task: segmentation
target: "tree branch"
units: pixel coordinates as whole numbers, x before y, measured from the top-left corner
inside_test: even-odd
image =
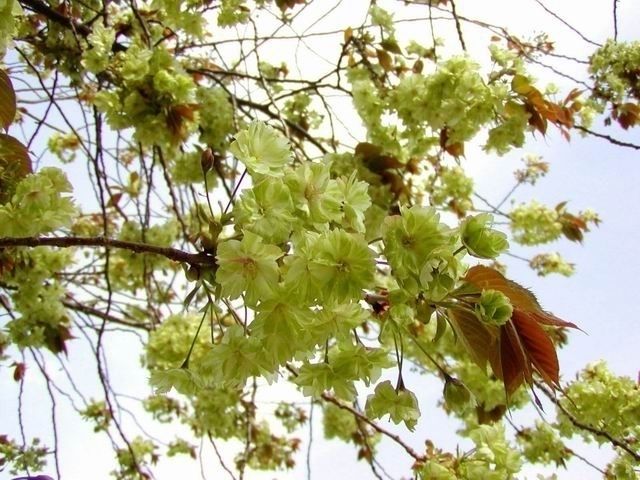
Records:
[[[456,10],[456,6],[454,0],[450,0],[452,12],[451,12],[455,22],[456,29],[461,46],[462,50],[466,52],[467,50],[466,46],[462,32],[461,24]]]
[[[609,441],[613,445],[625,451],[636,461],[640,461],[640,453],[635,451],[625,442],[616,438],[606,431],[580,421],[562,405],[558,399],[540,382],[536,381],[535,384],[547,397],[566,416],[575,427],[589,432],[597,436],[603,437]]]
[[[193,265],[216,266],[215,259],[213,255],[202,253],[191,253],[169,247],[163,247],[155,245],[119,240],[101,236],[97,237],[8,237],[0,238],[0,248],[5,247],[26,247],[49,246],[65,248],[74,247],[102,247],[123,249],[138,253],[156,254],[177,262]]]
[[[640,145],[635,144],[622,141],[614,138],[608,135],[596,132],[589,129],[580,125],[574,125],[574,128],[593,136],[606,140],[611,143],[615,145],[640,150]]]
[[[108,323],[121,325],[132,328],[139,328],[148,331],[152,330],[150,324],[139,323],[124,320],[90,306],[81,303],[69,295],[67,295],[66,299],[61,302],[65,307],[75,311],[83,313],[89,316],[96,317]]]
[[[400,446],[414,459],[419,462],[423,462],[427,459],[425,456],[418,453],[399,436],[388,431],[369,419],[368,417],[351,406],[346,404],[326,392],[321,395],[324,400],[334,404],[338,407],[349,412],[378,432],[396,442]]]
[[[18,0],[22,7],[35,13],[42,15],[49,20],[74,31],[85,37],[92,33],[92,29],[87,25],[76,21],[72,18],[65,15],[55,10],[45,3],[38,0]],[[112,47],[113,52],[126,51],[127,47],[117,42],[115,42]]]
[[[48,5],[38,0],[20,0],[20,4],[27,9],[42,15],[48,19],[63,26],[73,29],[84,36],[91,34],[91,29],[85,25],[74,21],[74,20],[60,13],[52,8]]]

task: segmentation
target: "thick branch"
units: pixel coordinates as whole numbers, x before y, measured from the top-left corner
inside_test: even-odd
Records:
[[[84,36],[91,34],[91,29],[85,25],[79,23],[55,10],[48,5],[38,0],[20,0],[20,4],[27,9],[44,16],[48,19],[61,25],[75,30]]]
[[[169,247],[163,247],[149,244],[125,241],[100,236],[98,237],[11,237],[0,238],[0,247],[26,247],[49,246],[66,248],[71,247],[102,247],[123,249],[138,253],[156,254],[177,262],[193,265],[200,265],[211,266],[215,265],[215,257],[211,255],[203,253],[191,253]]]
[[[85,37],[89,35],[92,31],[90,27],[71,18],[55,10],[45,3],[38,0],[19,0],[19,3],[26,9],[44,16],[49,20],[74,31]],[[124,51],[128,48],[120,43],[114,43],[113,48],[113,52]]]

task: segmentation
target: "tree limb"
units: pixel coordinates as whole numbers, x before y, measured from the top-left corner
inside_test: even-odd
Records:
[[[552,392],[551,392],[540,382],[536,381],[535,384],[551,401],[570,421],[574,426],[582,430],[587,431],[596,436],[604,437],[606,439],[613,445],[625,451],[636,461],[640,461],[640,453],[635,451],[625,442],[616,438],[606,431],[580,421],[562,405]]]
[[[399,436],[390,432],[387,430],[381,427],[366,416],[351,406],[346,404],[326,392],[321,395],[324,400],[334,404],[338,407],[349,412],[378,432],[396,442],[400,446],[414,459],[419,462],[423,462],[427,459],[425,456],[418,453]]]
[[[191,253],[169,247],[165,247],[142,243],[119,240],[101,236],[96,237],[8,237],[0,238],[0,247],[28,247],[47,246],[67,248],[72,247],[99,247],[125,249],[137,253],[146,253],[159,255],[174,261],[191,265],[214,266],[216,265],[214,256],[206,253]]]

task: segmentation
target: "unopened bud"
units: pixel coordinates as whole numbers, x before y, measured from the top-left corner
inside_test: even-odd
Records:
[[[471,401],[472,395],[468,388],[459,380],[453,377],[447,377],[446,379],[443,393],[445,402],[450,407],[463,407]]]
[[[214,155],[211,149],[207,148],[202,152],[201,157],[201,166],[202,170],[205,174],[213,168],[215,159],[214,160]]]

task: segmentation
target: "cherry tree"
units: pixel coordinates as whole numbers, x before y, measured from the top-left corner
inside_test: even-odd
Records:
[[[342,2],[291,0],[154,0],[150,1],[0,0],[0,124],[0,365],[14,377],[2,386],[17,398],[18,431],[0,431],[0,467],[17,476],[49,471],[62,478],[66,439],[58,436],[60,404],[65,403],[113,446],[114,479],[160,478],[160,465],[185,457],[232,478],[250,477],[255,470],[286,470],[308,461],[314,436],[344,441],[375,478],[391,478],[377,455],[390,444],[406,457],[404,475],[419,478],[515,478],[524,467],[537,464],[559,468],[576,458],[604,478],[636,478],[639,463],[640,397],[635,381],[614,375],[603,363],[589,365],[572,381],[563,380],[556,352],[580,326],[544,309],[535,294],[509,275],[508,262],[524,261],[541,276],[573,274],[575,266],[546,245],[555,241],[579,242],[601,221],[596,211],[572,209],[566,201],[551,206],[531,198],[512,202],[520,186],[534,185],[551,170],[544,159],[523,149],[531,141],[576,142],[589,135],[614,148],[640,150],[626,135],[640,123],[640,43],[618,40],[618,0],[611,3],[611,39],[597,44],[541,1],[528,2],[573,32],[587,46],[579,56],[568,55],[545,32],[527,36],[467,14],[468,2],[449,0]],[[465,448],[447,450],[425,438],[416,443],[408,437],[425,416],[424,378],[437,379],[443,391],[435,408],[456,419]],[[505,197],[495,203],[477,188],[470,167],[477,156],[515,155],[523,157]],[[49,445],[24,427],[31,412],[22,396],[36,378],[51,419]],[[610,464],[599,466],[565,443],[574,437],[607,445],[616,453]],[[112,379],[135,371],[149,382],[134,392],[121,391]],[[510,413],[529,407],[545,411],[545,421],[516,425]],[[142,356],[124,368],[112,359],[126,354],[133,338]],[[529,258],[513,252],[514,246],[542,246]],[[312,431],[314,410],[322,420],[323,432]],[[148,430],[164,424],[162,439]],[[261,401],[266,390],[276,404]]]

